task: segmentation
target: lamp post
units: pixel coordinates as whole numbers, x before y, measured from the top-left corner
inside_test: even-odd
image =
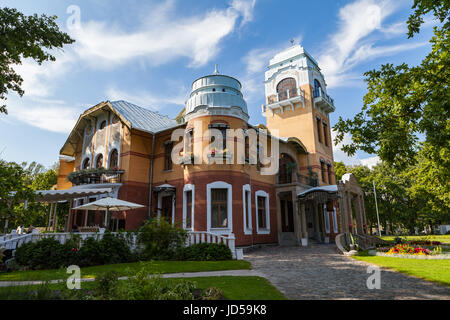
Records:
[[[378,233],[381,238],[381,229],[379,215],[378,207],[377,203],[377,199],[375,183],[373,180],[374,193],[376,209],[377,216],[378,228]]]

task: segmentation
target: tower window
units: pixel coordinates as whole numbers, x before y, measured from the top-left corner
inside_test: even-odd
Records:
[[[90,167],[90,162],[89,158],[86,158],[83,163],[82,168],[83,169],[89,169]]]
[[[321,87],[320,83],[316,80],[314,80],[314,97],[316,98],[321,96]]]
[[[285,100],[297,96],[296,82],[294,78],[286,78],[279,82],[277,86],[277,92],[279,101]]]
[[[328,183],[331,184],[332,184],[332,168],[331,163],[327,163],[328,180]]]
[[[328,126],[326,122],[323,122],[323,132],[324,142],[325,146],[329,146],[328,141]]]
[[[321,162],[321,168],[322,182],[326,183],[327,181],[326,182],[327,175],[325,162],[322,159]]]
[[[322,132],[321,128],[322,122],[320,118],[321,117],[317,117],[316,119],[317,127],[318,139],[321,144],[322,142]]]

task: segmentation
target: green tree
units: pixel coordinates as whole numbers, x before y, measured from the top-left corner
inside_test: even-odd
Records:
[[[61,32],[56,22],[57,16],[36,15],[26,16],[15,9],[11,8],[0,8],[0,100],[6,100],[9,91],[17,92],[21,97],[25,93],[21,87],[23,80],[21,76],[14,71],[13,66],[22,64],[22,59],[30,58],[41,64],[46,61],[55,61],[56,59],[49,50],[56,49],[60,49],[66,44],[70,44],[74,42],[68,34]],[[0,113],[7,113],[6,105],[0,105]]]
[[[335,162],[334,164],[334,168],[336,177],[336,181],[340,181],[345,173],[347,173],[347,169],[346,165],[342,162]]]
[[[334,128],[337,132],[336,143],[343,141],[344,133],[350,133],[353,141],[342,148],[348,155],[353,155],[358,150],[376,154],[393,170],[397,171],[396,176],[409,181],[403,186],[410,197],[408,205],[419,199],[426,202],[427,206],[421,206],[422,213],[428,212],[429,223],[435,223],[447,219],[450,205],[450,91],[448,87],[450,76],[450,31],[449,27],[450,5],[448,0],[415,0],[413,6],[414,12],[408,20],[408,36],[412,37],[419,32],[425,14],[432,12],[442,25],[434,28],[434,35],[431,39],[432,49],[419,66],[411,67],[406,64],[395,66],[391,64],[382,65],[380,70],[373,70],[365,73],[368,91],[364,98],[362,110],[352,119],[340,119]],[[400,202],[391,210],[396,210]]]

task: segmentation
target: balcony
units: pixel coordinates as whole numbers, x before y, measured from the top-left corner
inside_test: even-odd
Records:
[[[261,107],[264,114],[269,110],[274,114],[276,109],[279,109],[283,114],[283,108],[287,106],[291,106],[293,111],[295,104],[300,103],[304,104],[305,98],[305,91],[300,88],[294,88],[296,89],[287,90],[279,93],[268,98],[268,104]]]
[[[119,170],[99,168],[100,169],[89,169],[77,171],[71,173],[67,176],[67,180],[71,182],[74,186],[96,184],[118,184],[122,183],[122,176],[125,172],[123,170]]]
[[[290,172],[284,173],[279,173],[277,179],[277,187],[281,187],[279,186],[294,184],[299,185],[304,185],[312,187],[317,187],[318,185],[318,180],[316,177],[310,176],[301,175],[300,173],[296,172],[288,173]]]
[[[328,95],[324,92],[322,88],[316,88],[314,91],[314,101],[317,107],[318,107],[330,113],[335,111],[334,100]]]

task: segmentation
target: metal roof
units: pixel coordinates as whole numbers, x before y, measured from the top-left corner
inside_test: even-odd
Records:
[[[147,109],[138,106],[126,101],[121,100],[117,101],[110,102],[114,109],[118,112],[130,123],[132,128],[148,132],[154,133],[166,130],[178,126],[176,120],[168,118],[169,117]]]

